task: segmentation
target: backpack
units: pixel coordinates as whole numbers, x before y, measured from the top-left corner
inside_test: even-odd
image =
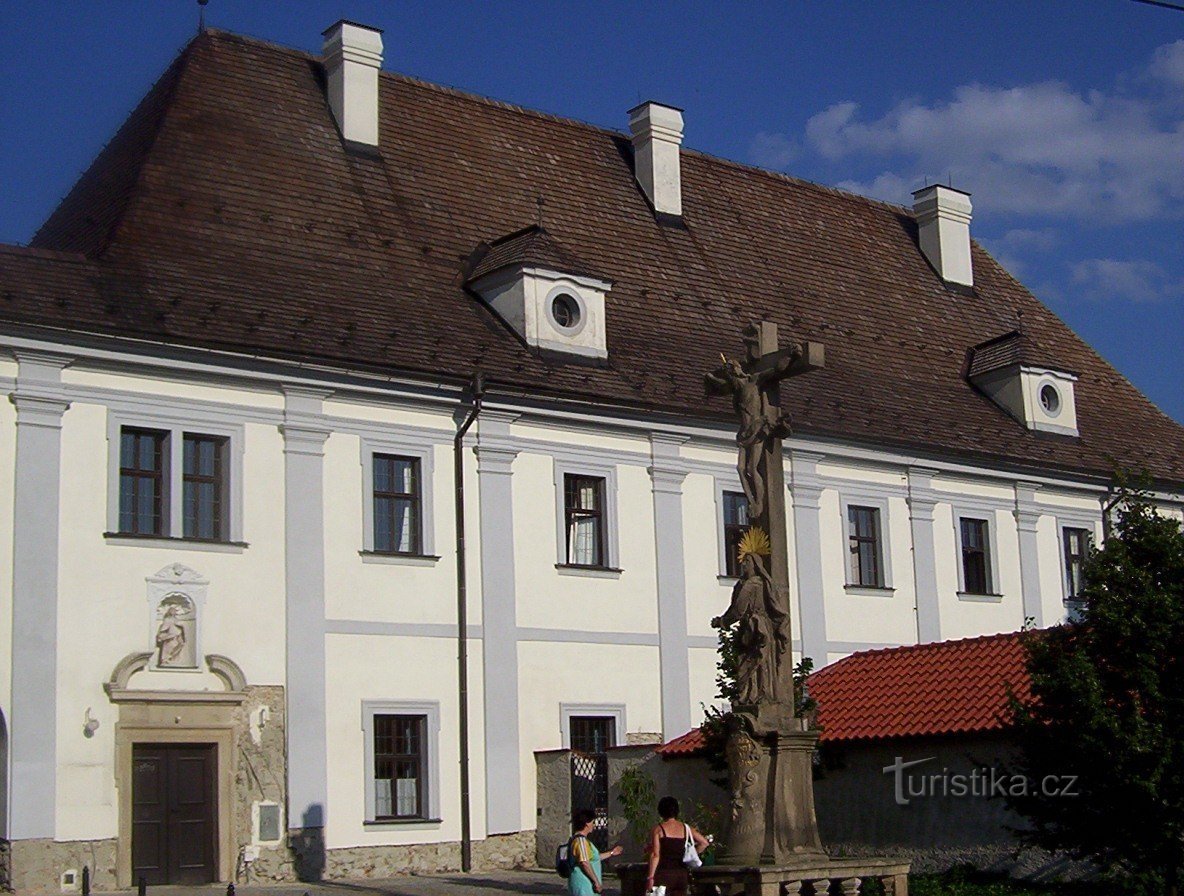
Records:
[[[570,840],[558,846],[556,850],[555,859],[555,869],[557,873],[561,878],[566,879],[570,878],[571,874],[577,863],[574,859],[572,847],[576,838],[574,835]]]

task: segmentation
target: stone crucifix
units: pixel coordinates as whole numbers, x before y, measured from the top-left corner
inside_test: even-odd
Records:
[[[730,395],[739,418],[737,468],[748,505],[749,525],[767,534],[769,540],[748,541],[741,562],[741,577],[733,593],[732,607],[716,621],[725,626],[740,621],[740,668],[737,682],[742,704],[786,704],[793,705],[791,665],[788,560],[782,442],[790,433],[790,417],[780,409],[779,384],[784,380],[824,366],[824,351],[821,343],[804,343],[779,350],[776,324],[766,322],[750,324],[742,333],[747,355],[742,362],[721,357],[723,364],[705,376],[708,391]]]

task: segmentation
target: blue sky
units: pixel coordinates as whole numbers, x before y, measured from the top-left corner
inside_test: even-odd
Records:
[[[973,233],[1042,299],[1166,412],[1184,423],[1184,53],[1184,13],[1126,0],[935,0],[928,2],[785,0],[773,3],[411,3],[352,0],[209,0],[208,24],[317,52],[322,29],[342,17],[385,28],[386,68],[624,131],[627,109],[645,98],[685,108],[686,146],[905,204],[926,179],[951,181],[974,195]],[[0,241],[24,243],[196,29],[195,0],[57,2],[0,5]]]

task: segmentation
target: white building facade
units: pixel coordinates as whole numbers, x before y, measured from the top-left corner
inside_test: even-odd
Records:
[[[674,414],[601,399],[585,401],[490,381],[471,429],[455,447],[461,423],[476,410],[473,393],[443,357],[438,377],[257,351],[51,324],[48,315],[5,318],[0,337],[0,477],[0,557],[13,574],[0,580],[0,698],[6,749],[4,795],[9,874],[17,889],[77,889],[86,866],[96,887],[369,874],[459,867],[467,830],[474,867],[533,861],[537,750],[657,741],[687,732],[715,699],[717,633],[708,624],[730,601],[729,539],[744,523],[732,425],[724,414]],[[911,449],[804,430],[785,443],[794,651],[821,666],[856,651],[1057,624],[1066,618],[1085,545],[1101,537],[1106,477],[1037,460],[1025,467],[938,445]],[[529,327],[551,327],[523,351],[571,336],[581,363],[613,353],[615,277],[577,269],[554,251],[515,262],[536,302]],[[981,361],[981,375],[1029,385],[1038,414],[1043,367],[1021,352]],[[72,264],[63,250],[4,248],[6,284],[21,290],[19,264]],[[681,140],[681,119],[662,106],[647,158],[670,158],[661,141]],[[465,617],[458,619],[457,506],[464,506]],[[656,173],[655,215],[674,215],[669,172]],[[1062,388],[1056,408],[1073,398],[1074,374],[1049,366],[1046,379]],[[736,314],[718,347],[733,351],[746,318]],[[354,54],[376,72],[381,46]],[[969,277],[969,252],[957,257],[957,284]],[[347,23],[329,37],[348,51],[351,34]],[[1175,509],[1182,497],[1164,484],[1158,496]]]

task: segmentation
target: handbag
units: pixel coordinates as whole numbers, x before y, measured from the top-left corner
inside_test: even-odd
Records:
[[[689,869],[696,869],[702,866],[702,861],[696,849],[689,825],[684,825],[686,833],[683,858],[683,864]]]

